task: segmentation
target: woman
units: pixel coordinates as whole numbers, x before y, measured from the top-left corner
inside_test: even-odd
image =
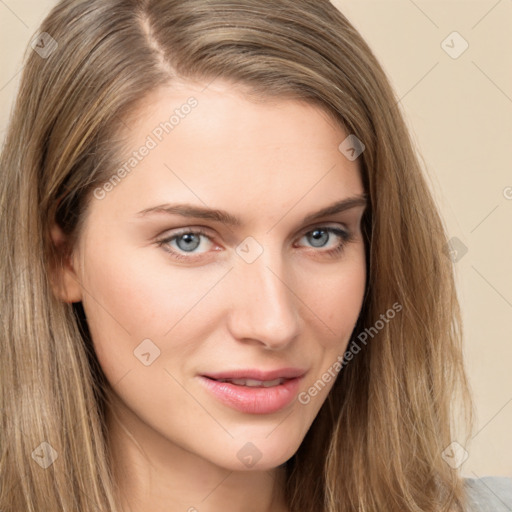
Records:
[[[193,0],[184,1],[66,0],[59,3],[43,23],[28,58],[1,161],[1,234],[9,243],[2,248],[2,350],[1,510],[191,511],[240,510],[283,512],[402,511],[462,511],[477,503],[485,482],[464,482],[458,472],[467,440],[453,437],[454,406],[463,403],[470,431],[471,412],[461,353],[461,325],[446,237],[388,80],[366,44],[342,14],[327,1]],[[484,505],[501,506],[505,498],[489,494]]]

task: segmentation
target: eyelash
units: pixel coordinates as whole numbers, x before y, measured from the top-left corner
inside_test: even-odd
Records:
[[[346,245],[354,240],[354,237],[352,233],[338,228],[327,226],[317,226],[301,235],[301,238],[318,230],[325,231],[340,237],[341,241],[337,246],[332,249],[324,251],[316,251],[333,258],[342,254]],[[203,253],[196,255],[185,256],[181,253],[169,248],[168,244],[174,240],[185,234],[201,235],[211,240],[210,235],[204,231],[198,228],[199,229],[192,229],[184,230],[169,237],[157,241],[157,246],[162,248],[174,258],[178,260],[191,262],[201,257]]]

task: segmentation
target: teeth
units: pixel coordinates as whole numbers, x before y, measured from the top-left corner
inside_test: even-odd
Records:
[[[280,385],[284,382],[284,379],[281,379],[279,378],[272,381],[269,381],[263,382],[263,386],[266,387],[268,387]]]
[[[220,382],[228,382],[236,385],[252,387],[270,387],[279,385],[283,383],[285,379],[279,378],[269,381],[263,381],[251,379],[221,379]]]

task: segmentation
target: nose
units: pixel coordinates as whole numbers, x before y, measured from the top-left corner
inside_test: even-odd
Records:
[[[249,343],[258,344],[270,350],[281,350],[288,346],[299,334],[301,320],[297,306],[300,302],[294,289],[294,283],[289,282],[291,273],[287,270],[281,256],[276,256],[265,250],[256,261],[248,263],[239,258],[230,277],[231,287],[232,306],[228,314],[228,326],[231,333],[236,339]]]

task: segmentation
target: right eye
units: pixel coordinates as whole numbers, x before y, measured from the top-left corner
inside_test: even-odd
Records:
[[[198,256],[209,251],[207,247],[204,251],[194,252],[197,248],[206,245],[201,241],[205,239],[209,241],[210,245],[214,245],[210,237],[205,231],[198,229],[187,229],[166,237],[157,241],[157,245],[164,248],[171,256],[181,260],[187,260],[194,259]]]

